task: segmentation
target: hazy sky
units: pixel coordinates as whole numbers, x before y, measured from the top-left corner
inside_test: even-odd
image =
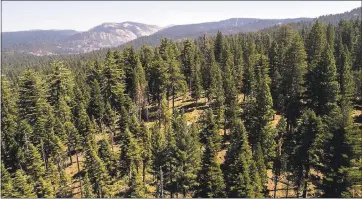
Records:
[[[258,1],[254,2],[248,1],[215,1],[211,2],[203,1],[196,2],[186,1],[173,2],[169,1],[148,2],[144,1],[124,1],[120,2],[112,1],[54,1],[50,2],[34,1],[23,1],[2,1],[2,32],[36,29],[72,29],[80,31],[84,31],[105,22],[116,22],[131,21],[162,26],[173,24],[186,24],[222,20],[230,18],[285,18],[308,17],[316,17],[322,15],[340,13],[362,6],[360,1],[292,1],[288,2],[284,1]]]

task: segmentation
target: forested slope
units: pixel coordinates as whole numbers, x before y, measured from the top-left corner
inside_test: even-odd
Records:
[[[1,197],[233,197],[271,197],[275,196],[304,197],[362,197],[361,189],[362,71],[361,20],[356,20],[339,21],[336,27],[316,22],[311,27],[297,30],[289,26],[281,26],[273,30],[224,36],[219,32],[215,37],[211,36],[179,42],[162,39],[158,47],[142,46],[139,50],[129,46],[121,50],[108,50],[104,59],[101,55],[60,59],[49,64],[43,60],[30,62],[28,67],[8,68],[2,77],[1,122],[1,191]]]

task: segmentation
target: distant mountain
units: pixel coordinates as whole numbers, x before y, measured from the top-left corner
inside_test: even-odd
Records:
[[[236,18],[215,22],[202,23],[198,24],[180,25],[165,28],[149,36],[141,37],[126,43],[117,48],[122,48],[127,45],[131,45],[137,47],[144,45],[158,45],[161,38],[168,38],[174,40],[181,40],[187,38],[196,38],[205,34],[212,35],[216,35],[217,31],[221,31],[225,35],[229,34],[233,34],[243,32],[250,32],[254,31],[272,29],[279,26],[284,24],[288,24],[292,26],[297,29],[304,27],[310,27],[317,20],[321,22],[326,24],[330,23],[336,26],[338,22],[343,19],[361,19],[361,6],[350,11],[338,14],[325,15],[315,18],[305,18],[283,19],[266,19],[244,18]]]
[[[216,35],[219,30],[226,35],[230,34],[234,34],[242,32],[251,32],[256,31],[277,25],[287,24],[292,23],[304,21],[312,21],[314,18],[305,18],[283,19],[268,19],[246,18],[233,18],[229,19],[216,22],[209,22],[196,24],[180,25],[176,25],[171,27],[165,28],[149,36],[141,37],[131,41],[121,46],[130,45],[137,47],[145,44],[150,45],[158,45],[161,38],[167,38],[173,40],[181,40],[187,38],[196,38],[204,34],[211,35]]]
[[[212,22],[182,25],[170,25],[162,28],[158,26],[132,22],[112,23],[104,23],[89,30],[84,32],[79,32],[72,30],[42,30],[14,32],[6,32],[2,33],[3,51],[8,53],[25,53],[39,55],[64,54],[74,54],[85,53],[105,48],[122,48],[127,45],[131,45],[135,47],[139,47],[143,45],[158,45],[161,38],[167,38],[176,41],[188,38],[196,38],[205,34],[214,35],[220,30],[224,35],[271,29],[283,24],[290,24],[297,29],[301,27],[311,26],[314,21],[318,20],[323,23],[331,23],[336,25],[340,19],[353,19],[357,18],[361,19],[361,6],[348,12],[338,14],[326,15],[316,18],[273,19],[241,18],[233,18],[216,22]]]
[[[160,27],[154,25],[150,25],[132,22],[125,22],[121,23],[104,23],[89,30],[84,32],[79,32],[72,30],[48,30],[32,31],[10,32],[3,32],[3,51],[8,52],[23,52],[38,55],[61,54],[75,54],[89,52],[91,51],[109,47],[114,47],[142,36],[147,36],[161,29]]]
[[[3,48],[7,48],[13,45],[28,44],[44,43],[51,42],[60,42],[64,40],[68,37],[78,33],[77,31],[73,30],[31,30],[29,31],[7,32],[3,32],[2,35],[2,46]]]

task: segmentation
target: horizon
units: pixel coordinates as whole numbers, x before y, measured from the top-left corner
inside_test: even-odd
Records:
[[[193,2],[181,2],[177,1],[169,2],[111,2],[73,2],[11,2],[2,2],[2,32],[36,31],[43,30],[74,30],[80,32],[87,31],[96,26],[106,23],[113,23],[134,22],[152,25],[156,25],[163,28],[172,25],[182,25],[203,23],[227,20],[233,18],[281,19],[302,18],[314,18],[325,15],[344,13],[352,10],[361,7],[360,2],[356,1],[316,1],[318,2],[304,1],[282,2],[281,1],[269,2],[263,2],[259,1],[255,2],[244,1],[236,2],[232,1],[218,2],[209,2],[205,1]]]

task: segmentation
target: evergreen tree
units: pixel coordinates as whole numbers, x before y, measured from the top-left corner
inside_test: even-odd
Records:
[[[4,163],[2,161],[1,163],[1,197],[4,198],[11,198],[13,194],[13,181],[11,177],[9,172],[8,171],[5,167]]]
[[[29,177],[25,174],[23,170],[19,169],[15,172],[15,175],[13,181],[13,188],[12,197],[19,198],[35,198],[36,196],[35,191],[34,193],[34,188],[32,184],[29,179]]]
[[[320,115],[324,115],[328,114],[331,109],[336,105],[338,92],[338,85],[336,73],[336,68],[333,54],[328,44],[321,56],[321,60],[318,64],[312,71],[314,77],[309,82],[308,92],[310,100],[311,107],[314,109],[316,113]]]
[[[177,167],[175,172],[177,185],[179,187],[177,191],[183,194],[185,198],[187,193],[195,188],[196,182],[197,173],[199,169],[200,165],[200,159],[201,155],[200,150],[200,145],[198,141],[197,129],[195,125],[187,126],[186,120],[184,115],[180,115],[175,118],[173,123],[174,129],[176,136],[176,149],[175,153],[176,159],[176,163]]]
[[[93,117],[96,121],[99,127],[102,129],[102,122],[104,115],[104,108],[103,97],[102,97],[99,84],[97,80],[94,80],[91,85],[91,97],[90,102],[88,108],[88,112],[90,117]]]
[[[205,126],[202,130],[202,134],[206,135],[204,140],[205,146],[205,150],[202,157],[201,169],[198,174],[197,180],[198,184],[198,188],[195,194],[196,197],[225,197],[225,186],[221,169],[219,164],[216,160],[216,156],[220,148],[220,142],[219,144],[220,137],[213,118],[212,111],[208,110],[205,117]]]
[[[308,185],[311,179],[311,169],[318,169],[320,163],[319,161],[323,156],[323,146],[325,141],[329,139],[330,136],[324,127],[321,118],[317,116],[312,110],[308,109],[302,116],[297,130],[294,135],[294,146],[292,160],[290,161],[293,165],[293,171],[296,178],[295,183],[298,189],[303,187],[303,197],[307,197]],[[299,189],[296,194],[299,195]]]
[[[215,51],[214,49],[215,58],[216,62],[221,63],[222,59],[222,52],[224,48],[223,46],[224,42],[223,36],[221,32],[219,31],[218,31],[215,42],[214,47]]]
[[[191,97],[196,100],[196,104],[200,98],[201,98],[203,90],[202,85],[201,67],[199,52],[197,53],[195,53],[194,63],[194,67],[192,68],[191,81],[192,82],[191,87]]]
[[[348,101],[349,101],[353,98],[354,94],[353,78],[352,76],[351,65],[350,54],[346,45],[345,44],[342,48],[341,56],[340,59],[340,63],[339,67],[337,71],[339,71],[339,75],[338,79],[340,87],[340,91],[341,99]]]
[[[225,159],[224,166],[224,173],[226,185],[227,197],[252,197],[253,182],[251,180],[250,163],[251,165],[253,161],[252,156],[252,152],[248,142],[247,134],[244,126],[241,120],[237,120],[234,125],[231,134],[231,142],[228,149]]]
[[[96,196],[93,193],[93,189],[90,181],[88,175],[88,173],[85,173],[85,177],[84,175],[82,186],[83,184],[82,190],[84,194],[84,197],[90,198],[94,198]]]
[[[285,57],[285,63],[286,67],[280,73],[282,77],[281,82],[279,89],[280,96],[289,96],[287,97],[281,97],[281,105],[283,106],[282,111],[283,115],[286,117],[287,123],[287,127],[289,130],[297,126],[297,119],[301,114],[302,109],[303,111],[303,104],[301,101],[304,97],[305,83],[304,79],[307,68],[307,64],[306,59],[307,57],[302,40],[299,36],[293,36],[292,41],[293,45],[290,46],[286,52]]]
[[[69,175],[64,170],[60,172],[60,184],[59,189],[56,195],[56,197],[67,198],[72,197],[72,191],[70,186],[71,184],[71,179]]]
[[[15,158],[17,151],[17,143],[15,139],[15,131],[17,126],[16,119],[16,115],[17,115],[16,111],[15,102],[12,98],[11,92],[12,92],[8,84],[8,82],[4,76],[2,76],[1,83],[1,94],[2,92],[1,99],[1,157],[4,163],[8,167],[15,168],[17,167],[16,162],[17,162]]]

